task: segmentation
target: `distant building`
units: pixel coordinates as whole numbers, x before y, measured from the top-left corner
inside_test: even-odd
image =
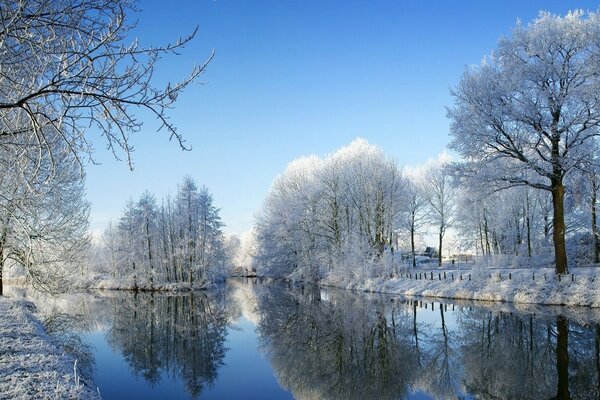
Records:
[[[418,255],[420,255],[426,257],[434,258],[437,257],[437,250],[433,247],[426,247],[425,251]]]

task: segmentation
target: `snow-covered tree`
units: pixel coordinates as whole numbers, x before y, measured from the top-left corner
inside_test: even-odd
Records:
[[[226,257],[222,230],[223,224],[220,217],[219,209],[214,206],[212,195],[205,186],[199,190],[192,178],[186,176],[180,186],[176,199],[164,198],[159,207],[154,195],[148,192],[143,193],[137,201],[128,201],[120,218],[116,232],[105,231],[104,247],[116,244],[116,250],[103,252],[105,258],[102,264],[110,264],[119,270],[116,279],[119,286],[152,289],[157,285],[186,282],[190,287],[201,286],[219,279],[225,275]],[[114,261],[114,253],[119,261]]]
[[[131,16],[135,11],[135,3],[129,0],[102,1],[90,0],[1,0],[0,5],[0,64],[4,66],[0,72],[0,136],[10,138],[28,136],[34,140],[39,151],[50,153],[53,164],[57,154],[48,143],[50,137],[60,137],[64,148],[76,157],[92,153],[89,128],[100,134],[117,158],[124,154],[131,166],[129,135],[141,129],[142,121],[135,116],[136,111],[146,111],[157,118],[162,128],[184,148],[184,141],[166,114],[179,94],[203,72],[206,63],[193,68],[189,76],[180,82],[159,89],[153,82],[158,59],[169,54],[177,54],[193,37],[195,33],[174,43],[161,46],[142,47],[137,42],[127,43],[127,37],[135,23]]]
[[[403,214],[399,225],[400,229],[408,233],[409,236],[412,261],[412,266],[416,268],[416,255],[415,248],[416,236],[427,223],[429,214],[427,199],[423,191],[422,183],[417,176],[407,181],[405,191],[405,201],[403,205]]]
[[[56,140],[48,144],[61,159],[50,160],[47,154],[40,158],[36,158],[39,154],[36,149],[23,142],[16,142],[0,147],[0,164],[2,168],[0,200],[0,295],[2,291],[2,274],[6,267],[18,268],[37,287],[50,290],[66,289],[75,276],[82,274],[83,259],[89,243],[87,231],[88,225],[89,204],[85,199],[85,189],[82,174],[73,156],[65,150],[63,144]]]
[[[440,267],[442,264],[443,240],[448,229],[455,223],[456,211],[457,188],[453,184],[452,179],[445,169],[445,162],[430,165],[425,174],[423,182],[423,192],[429,208],[428,216],[430,220],[437,228],[438,244],[438,260]]]
[[[590,144],[599,133],[600,113],[598,109],[600,102],[600,13],[575,11],[563,17],[543,12],[528,27],[518,24],[510,37],[501,39],[496,52],[485,58],[480,66],[466,71],[457,87],[453,90],[454,104],[447,112],[451,122],[451,147],[463,157],[464,161],[456,165],[461,173],[495,185],[498,189],[523,185],[546,191],[552,194],[553,216],[553,238],[557,273],[568,272],[565,238],[564,180],[589,154]]]
[[[385,254],[386,246],[391,248],[402,209],[401,202],[405,181],[394,161],[385,156],[382,150],[358,138],[349,145],[322,159],[314,156],[301,158],[291,163],[283,174],[276,179],[257,220],[256,233],[257,247],[256,264],[261,274],[313,281],[327,276],[337,279],[354,278],[356,274],[363,276],[379,275],[384,271],[376,271]]]

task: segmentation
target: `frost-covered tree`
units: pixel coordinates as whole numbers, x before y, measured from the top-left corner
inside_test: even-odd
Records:
[[[429,207],[429,211],[428,215],[430,222],[436,226],[438,239],[438,262],[441,267],[442,263],[443,241],[448,229],[455,223],[457,190],[452,181],[451,177],[445,169],[445,163],[441,162],[430,166],[425,173],[423,184],[423,189],[424,195]]]
[[[0,163],[3,171],[0,182],[0,295],[2,291],[2,274],[6,267],[18,268],[36,287],[51,290],[66,289],[77,273],[80,277],[84,257],[89,241],[87,232],[88,224],[89,204],[85,199],[85,189],[82,175],[76,161],[59,140],[55,140],[49,144],[60,158],[53,161],[46,155],[38,159],[38,152],[26,143],[15,142],[0,148]]]
[[[333,279],[354,279],[359,275],[365,277],[383,273],[379,268],[384,257],[386,247],[391,248],[402,209],[401,202],[405,181],[394,161],[385,156],[383,151],[360,138],[349,145],[322,159],[314,156],[301,158],[291,163],[283,174],[276,179],[257,220],[256,232],[257,248],[255,261],[260,274],[313,281],[327,276]]]
[[[496,51],[484,60],[480,66],[467,71],[453,92],[454,104],[447,112],[451,122],[451,147],[465,159],[458,166],[463,174],[476,177],[500,188],[525,185],[552,193],[553,215],[553,238],[557,273],[568,272],[565,239],[564,180],[589,153],[590,144],[598,134],[600,93],[600,13],[575,11],[563,17],[543,12],[528,27],[518,24],[509,38],[502,38]]]
[[[129,134],[140,131],[143,122],[134,115],[138,111],[146,111],[157,118],[161,127],[183,147],[183,139],[168,118],[167,113],[181,91],[196,79],[204,70],[206,64],[193,68],[189,76],[180,82],[159,89],[153,82],[158,59],[169,54],[176,54],[193,38],[194,34],[163,46],[142,47],[135,41],[127,43],[128,37],[135,22],[130,18],[135,12],[134,2],[129,0],[98,1],[94,0],[1,0],[0,5],[0,63],[3,67],[0,73],[0,136],[10,138],[28,136],[34,140],[39,151],[48,153],[54,163],[56,154],[52,146],[48,146],[49,138],[60,137],[64,148],[76,157],[93,153],[88,131],[100,134],[117,158],[124,154],[131,166]]]
[[[416,259],[415,244],[416,236],[420,231],[428,222],[429,211],[427,205],[427,199],[423,191],[422,184],[418,177],[406,181],[405,196],[405,201],[403,207],[404,211],[400,223],[400,229],[408,232],[410,239],[410,243],[412,262],[412,266],[416,268]]]
[[[8,262],[22,266],[35,283],[47,285],[52,280],[59,280],[85,251],[88,207],[84,199],[83,180],[84,160],[92,158],[93,148],[90,134],[99,135],[116,158],[126,158],[130,168],[132,147],[129,141],[130,135],[141,130],[142,122],[137,116],[141,112],[154,116],[163,130],[184,149],[184,141],[168,117],[168,112],[181,92],[203,72],[206,64],[193,68],[189,76],[178,83],[159,88],[153,79],[159,57],[176,54],[193,38],[194,34],[164,46],[142,47],[135,41],[127,43],[132,27],[131,14],[135,12],[134,2],[127,0],[102,1],[88,0],[0,0],[0,134],[0,164],[2,171],[0,194],[0,267]],[[125,260],[132,261],[133,254],[126,254]]]
[[[219,209],[214,206],[212,195],[205,186],[199,190],[192,178],[186,177],[180,186],[176,200],[166,197],[159,206],[154,196],[148,192],[143,193],[137,201],[130,200],[126,205],[115,232],[104,231],[105,242],[116,244],[117,262],[112,257],[113,251],[104,251],[103,264],[115,265],[119,272],[116,278],[118,287],[153,289],[157,285],[186,282],[191,287],[201,286],[219,279],[225,274],[226,257],[222,230],[223,224],[220,217]],[[103,268],[108,271],[113,268]]]

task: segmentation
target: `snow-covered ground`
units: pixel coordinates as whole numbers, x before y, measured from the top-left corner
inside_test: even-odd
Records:
[[[75,359],[62,351],[60,347],[46,332],[41,323],[35,316],[35,306],[29,302],[0,297],[0,361],[0,399],[100,399],[99,394],[84,384],[78,374]]]
[[[167,291],[180,292],[196,290],[204,290],[213,285],[207,282],[205,283],[197,283],[192,287],[188,282],[174,283],[163,283],[151,285],[147,283],[139,284],[135,286],[131,283],[119,281],[118,279],[98,279],[86,285],[84,289],[111,290],[130,290],[153,291]]]
[[[600,269],[592,268],[572,268],[569,275],[562,275],[559,281],[551,268],[520,269],[476,268],[461,265],[461,269],[448,267],[437,269],[428,269],[418,268],[402,273],[398,277],[369,279],[361,283],[351,283],[328,279],[323,283],[335,286],[339,286],[351,289],[416,296],[493,301],[502,301],[519,303],[600,307]]]

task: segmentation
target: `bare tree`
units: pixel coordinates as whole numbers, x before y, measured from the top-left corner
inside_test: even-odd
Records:
[[[564,201],[565,188],[564,179],[589,153],[591,141],[599,134],[600,118],[599,106],[600,102],[600,14],[575,11],[562,17],[543,12],[528,26],[517,25],[511,37],[501,39],[497,50],[478,67],[467,71],[453,93],[455,104],[448,112],[451,123],[452,148],[460,153],[465,161],[458,165],[463,174],[473,176],[495,185],[499,189],[521,185],[529,186],[552,193],[553,208],[553,238],[557,273],[568,273],[565,239]]]
[[[403,219],[401,225],[410,235],[412,262],[413,267],[416,267],[415,238],[417,234],[425,225],[429,216],[427,206],[427,199],[420,188],[418,183],[409,180],[406,184],[405,203],[405,214]]]
[[[446,172],[443,164],[431,166],[426,173],[424,184],[424,193],[430,209],[429,216],[430,222],[434,224],[438,227],[438,237],[439,241],[438,258],[438,262],[441,267],[442,263],[443,240],[448,228],[452,226],[455,222],[457,189],[452,185],[451,178]]]
[[[143,122],[133,113],[142,110],[148,111],[159,120],[159,129],[164,129],[182,148],[186,148],[182,137],[168,118],[167,111],[174,103],[179,93],[202,74],[207,63],[194,67],[187,78],[163,88],[153,87],[152,80],[158,59],[164,55],[178,53],[194,36],[195,32],[171,44],[155,47],[142,47],[136,42],[124,43],[133,25],[127,18],[135,9],[131,0],[1,0],[0,6],[0,137],[9,139],[5,143],[25,135],[32,137],[38,152],[38,161],[47,153],[54,167],[57,155],[49,144],[48,136],[50,132],[64,142],[64,149],[72,153],[79,160],[83,153],[91,156],[92,150],[88,131],[93,130],[103,136],[108,148],[118,157],[124,155],[131,167],[132,146],[129,142],[129,135],[140,130]]]

